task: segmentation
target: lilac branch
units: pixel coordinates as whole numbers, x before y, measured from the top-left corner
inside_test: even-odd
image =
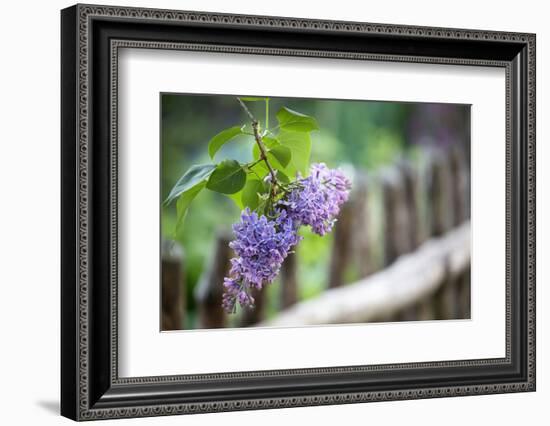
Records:
[[[271,176],[272,186],[272,195],[275,195],[274,191],[278,183],[275,172],[267,158],[267,152],[261,136],[259,132],[259,122],[240,98],[237,98],[238,101],[251,121],[253,131],[255,140],[259,148],[260,152],[260,160],[264,161],[268,169]]]

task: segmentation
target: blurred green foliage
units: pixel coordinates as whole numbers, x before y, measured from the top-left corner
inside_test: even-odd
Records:
[[[312,132],[312,147],[311,162],[324,162],[330,167],[355,167],[371,171],[389,164],[404,156],[418,157],[419,153],[411,143],[411,132],[416,131],[414,119],[419,121],[419,104],[388,102],[319,100],[290,98],[271,98],[269,123],[276,123],[275,113],[284,106],[316,118],[321,130]],[[210,162],[208,151],[208,141],[221,130],[234,126],[239,126],[249,121],[234,96],[171,94],[162,94],[161,99],[162,110],[161,139],[162,160],[161,195],[164,200],[178,179],[191,165]],[[175,235],[176,213],[175,202],[163,208],[161,227],[163,238],[175,239],[184,247],[187,299],[188,327],[194,323],[195,308],[193,292],[213,247],[215,231],[220,228],[230,229],[231,224],[239,219],[239,210],[229,197],[209,191],[202,191],[193,202],[188,212],[183,230]],[[299,298],[306,299],[318,295],[326,286],[332,239],[331,234],[322,238],[304,230],[302,234],[304,239],[297,248],[298,266]],[[247,136],[238,136],[221,147],[214,157],[216,163],[229,157],[242,163],[252,161],[252,144]],[[272,315],[278,311],[279,286],[276,280],[268,289],[268,315]],[[248,102],[248,106],[256,117],[264,122],[265,106],[263,102]],[[353,280],[355,275],[351,270],[348,279]],[[375,205],[378,199],[375,192],[373,201]]]

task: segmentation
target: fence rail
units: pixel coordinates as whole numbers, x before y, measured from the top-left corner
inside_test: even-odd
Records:
[[[430,239],[414,252],[401,257],[390,266],[362,280],[343,287],[328,289],[315,299],[300,302],[280,313],[272,320],[266,322],[260,325],[277,326],[328,324],[363,322],[373,321],[385,315],[397,313],[401,310],[435,294],[443,286],[462,276],[470,265],[470,224],[468,222],[438,238]],[[448,317],[443,313],[442,317]]]

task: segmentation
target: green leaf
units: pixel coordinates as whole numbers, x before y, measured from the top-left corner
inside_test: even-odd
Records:
[[[206,182],[202,182],[197,185],[189,189],[181,194],[178,199],[176,204],[177,218],[175,233],[177,235],[182,228],[183,223],[189,206],[192,201],[205,186]]]
[[[241,210],[245,207],[244,206],[242,202],[242,190],[232,194],[225,194],[226,196],[232,200],[233,200],[237,207]]]
[[[263,178],[269,174],[269,171],[265,163],[262,161],[254,166],[252,169],[257,176],[254,177],[256,177]]]
[[[281,171],[285,171],[293,153],[286,147],[280,144],[280,143],[277,139],[269,137],[264,137],[262,140],[267,149],[267,158],[274,169]],[[254,160],[258,160],[260,157],[260,153],[258,145],[256,143],[253,148],[253,156]],[[269,170],[263,161],[254,167],[254,171],[260,169],[267,172]]]
[[[259,194],[264,194],[267,190],[267,186],[261,181],[257,179],[253,178],[248,180],[242,191],[242,195],[241,198],[243,207],[248,207],[253,210],[257,208],[259,203]]]
[[[241,97],[238,99],[242,99],[240,100],[250,102],[264,101],[270,98],[264,97]]]
[[[294,177],[297,171],[298,171],[304,176],[308,175],[309,163],[311,152],[311,140],[309,133],[301,132],[287,131],[281,130],[277,136],[280,144],[289,148],[291,152],[291,156],[290,161],[285,170],[288,175]]]
[[[269,137],[263,137],[262,140],[265,146],[268,150],[280,144],[277,139]],[[258,160],[260,157],[260,151],[257,143],[255,142],[253,146],[253,156],[254,160]]]
[[[240,127],[239,126],[235,126],[224,130],[213,137],[209,142],[208,147],[208,151],[211,158],[213,158],[217,151],[226,143],[238,135],[243,134],[244,126]]]
[[[280,183],[285,184],[291,183],[290,182],[290,180],[286,174],[279,170],[277,172],[277,179]]]
[[[246,180],[246,174],[241,165],[236,160],[225,160],[218,164],[216,168],[212,173],[206,185],[208,189],[225,194],[233,194],[239,191],[244,187]]]
[[[210,164],[205,164],[201,165],[192,165],[189,169],[177,182],[170,192],[164,204],[168,204],[184,192],[192,188],[196,185],[205,180],[210,176],[216,167],[216,165]]]
[[[279,142],[277,139],[277,138],[266,136],[262,137],[263,144],[268,148],[268,149],[281,144]]]
[[[281,128],[285,130],[300,132],[308,132],[319,129],[317,122],[314,118],[300,113],[292,110],[285,107],[282,107],[276,114],[277,119]]]
[[[282,166],[284,168],[289,164],[292,154],[290,149],[286,146],[279,144],[274,146],[267,151],[268,161],[271,154]]]

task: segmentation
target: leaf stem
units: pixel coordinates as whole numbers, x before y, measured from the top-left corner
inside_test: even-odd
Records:
[[[260,159],[257,160],[252,162],[247,165],[250,169],[256,165],[263,161],[264,160],[260,158]]]
[[[265,101],[265,129],[267,130],[269,127],[269,98],[266,98]]]

